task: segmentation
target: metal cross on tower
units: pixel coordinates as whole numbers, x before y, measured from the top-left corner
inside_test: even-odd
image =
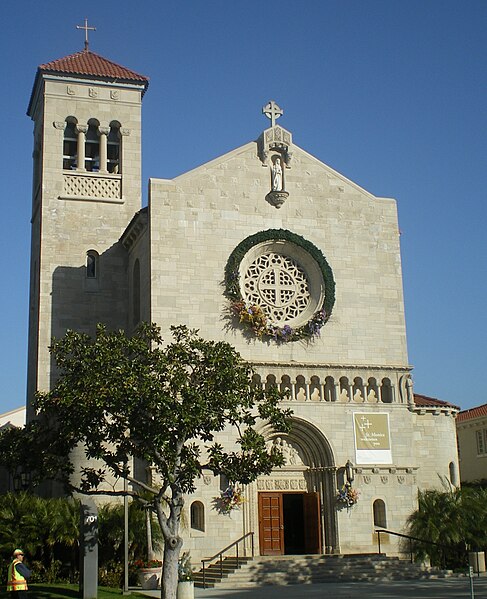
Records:
[[[283,114],[283,110],[273,101],[271,101],[262,108],[262,112],[271,120],[271,127],[274,127],[277,119]]]
[[[76,28],[79,29],[84,29],[85,31],[85,51],[88,50],[89,44],[88,36],[88,32],[89,30],[96,31],[96,27],[89,27],[88,24],[88,20],[86,17],[84,26],[81,26],[77,25]]]

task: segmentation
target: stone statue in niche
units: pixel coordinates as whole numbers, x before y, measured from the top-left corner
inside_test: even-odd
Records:
[[[342,388],[340,392],[339,401],[343,402],[347,402],[348,400],[348,394],[346,389]]]
[[[413,385],[413,381],[409,376],[406,380],[406,387],[407,399],[408,403],[414,403]]]
[[[272,191],[283,191],[283,173],[281,163],[281,158],[277,157],[274,162],[272,169]]]
[[[353,396],[353,401],[356,402],[363,402],[363,399],[362,394],[360,389],[356,389],[356,390]]]
[[[369,402],[377,402],[377,396],[375,391],[372,387],[369,392],[367,398]]]

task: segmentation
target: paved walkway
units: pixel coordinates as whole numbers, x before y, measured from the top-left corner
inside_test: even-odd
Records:
[[[470,599],[470,583],[467,577],[439,579],[421,581],[409,580],[403,581],[368,583],[328,583],[303,585],[269,586],[230,590],[195,589],[195,599],[332,599],[396,599],[400,598],[415,599]],[[474,577],[473,582],[475,599],[487,599],[487,577],[481,576],[480,578]],[[160,597],[160,591],[144,591],[145,595],[156,598]]]

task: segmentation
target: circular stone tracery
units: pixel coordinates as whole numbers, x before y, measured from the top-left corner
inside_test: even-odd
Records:
[[[296,319],[306,310],[310,302],[309,286],[307,276],[299,264],[291,257],[272,252],[258,256],[243,273],[242,297],[247,303],[259,305],[272,323],[279,326]]]
[[[278,342],[286,342],[315,337],[330,317],[335,301],[335,284],[332,271],[321,251],[306,239],[289,231],[280,229],[272,229],[256,233],[242,240],[230,255],[225,268],[225,294],[230,301],[229,316],[257,337],[272,339]]]

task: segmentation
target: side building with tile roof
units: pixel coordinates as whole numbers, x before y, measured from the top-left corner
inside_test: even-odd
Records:
[[[460,411],[456,419],[457,436],[458,440],[460,476],[462,484],[463,482],[487,481],[487,403],[467,410]]]

